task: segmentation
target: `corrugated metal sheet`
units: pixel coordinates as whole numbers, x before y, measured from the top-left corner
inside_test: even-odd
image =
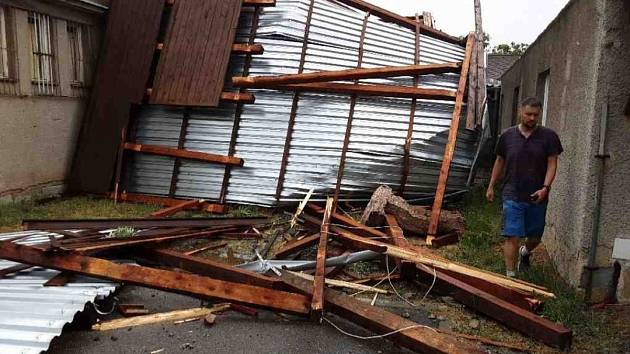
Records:
[[[227,69],[236,28],[240,13],[242,0],[189,0],[175,2],[170,18],[163,50],[160,56],[151,97],[151,103],[160,104],[204,106],[217,107],[223,87],[223,77]]]
[[[61,287],[43,287],[44,283],[58,274],[58,271],[36,267],[0,279],[0,354],[35,354],[47,350],[53,338],[61,334],[64,325],[72,321],[77,312],[83,311],[87,303],[107,296],[114,291],[117,285],[113,283],[86,277],[75,277],[71,283]],[[0,241],[19,236],[29,236],[16,242],[25,245],[33,245],[49,241],[49,234],[61,239],[59,234],[37,231],[20,232],[0,234]],[[0,269],[5,269],[18,264],[13,262],[0,259]]]
[[[278,202],[275,197],[293,96],[292,92],[255,89],[256,104],[244,105],[234,154],[244,159],[245,166],[232,169],[226,197],[227,202],[267,205],[300,200],[310,188],[315,187],[317,198],[334,190],[350,105],[350,97],[346,95],[318,94],[302,94],[299,103],[281,197]],[[387,184],[397,190],[403,169],[404,148],[409,122],[411,99],[359,97],[356,105],[341,193],[341,199],[366,199],[379,184]],[[315,0],[304,69],[305,72],[356,68],[362,24],[366,13],[333,1]],[[310,0],[278,0],[275,7],[265,8],[261,15],[255,42],[264,45],[265,54],[253,57],[250,71],[251,76],[297,73]],[[411,171],[406,188],[406,197],[410,198],[434,195],[453,110],[453,102],[418,100],[411,151]],[[372,16],[368,20],[365,38],[363,67],[410,65],[414,63],[415,34],[410,30]],[[227,154],[236,106],[224,103],[217,109],[193,109],[186,137],[186,148],[220,154]],[[127,167],[127,190],[131,192],[166,195],[169,191],[173,159],[162,157],[136,155]],[[159,143],[176,146],[183,110],[162,106],[145,106],[139,120],[138,142],[148,144]],[[176,197],[218,198],[225,169],[221,166],[186,161],[177,177]],[[474,155],[477,134],[460,128],[447,192],[462,190]],[[464,47],[422,35],[420,39],[420,64],[463,61]],[[459,78],[458,74],[422,75],[419,87],[456,89]],[[249,32],[251,14],[243,10],[236,35],[244,42]],[[370,83],[412,86],[412,78],[365,79]],[[238,76],[242,70],[243,56],[232,56],[229,75]]]
[[[75,190],[100,193],[108,192],[112,177],[122,128],[127,126],[130,109],[130,102],[140,103],[146,91],[145,87],[154,53],[165,1],[145,0],[112,0],[108,15],[107,29],[103,43],[102,55],[99,60],[94,86],[83,124],[76,156],[73,167],[72,186]]]

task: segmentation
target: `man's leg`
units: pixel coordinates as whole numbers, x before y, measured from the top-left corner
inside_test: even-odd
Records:
[[[531,253],[541,242],[541,238],[538,236],[532,236],[528,237],[525,245],[528,253]]]
[[[516,268],[517,257],[520,241],[520,237],[510,236],[505,236],[504,249],[504,254],[506,270],[506,275],[511,276],[515,276]]]
[[[504,247],[504,257],[506,269],[506,275],[511,277],[515,276],[518,253],[520,241],[520,237],[525,236],[525,215],[522,203],[510,200],[503,200],[503,217],[502,234],[505,238]]]
[[[526,208],[525,219],[525,230],[528,237],[525,245],[520,248],[518,254],[518,264],[517,266],[518,270],[529,267],[530,265],[530,254],[541,242],[541,238],[544,232],[546,213],[546,204],[531,204]]]

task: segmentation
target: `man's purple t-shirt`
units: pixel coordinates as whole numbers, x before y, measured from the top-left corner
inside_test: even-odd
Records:
[[[540,126],[535,129],[527,139],[521,132],[517,125],[504,131],[499,138],[495,154],[505,159],[503,182],[503,199],[522,201],[530,201],[530,195],[543,187],[547,168],[547,157],[561,154],[563,150],[559,137],[552,129]]]

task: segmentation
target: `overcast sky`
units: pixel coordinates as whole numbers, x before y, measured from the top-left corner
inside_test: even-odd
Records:
[[[483,25],[484,31],[490,34],[492,46],[502,43],[516,42],[521,43],[532,43],[568,2],[568,0],[529,0],[525,1],[503,0],[481,0]],[[452,35],[458,36],[463,35],[474,29],[474,13],[473,0],[368,0],[368,2],[405,16],[412,15],[417,12],[430,11],[433,15],[436,22],[436,27]]]

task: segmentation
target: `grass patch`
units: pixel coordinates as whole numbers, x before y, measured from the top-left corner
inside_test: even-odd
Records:
[[[146,217],[151,213],[160,209],[162,207],[155,205],[123,203],[114,204],[113,200],[103,198],[89,197],[73,197],[50,200],[41,202],[33,201],[28,201],[0,204],[0,232],[7,232],[19,230],[21,226],[22,219],[74,219],[97,218],[137,218]]]
[[[522,279],[545,287],[556,294],[557,298],[546,300],[542,315],[550,320],[561,323],[574,331],[575,341],[574,349],[595,352],[614,352],[614,348],[620,348],[620,341],[616,338],[614,326],[610,326],[610,315],[607,311],[594,310],[580,298],[579,294],[565,282],[555,269],[550,260],[545,262],[534,262],[528,271],[519,273],[518,277]],[[501,207],[499,199],[489,204],[485,199],[485,191],[481,189],[476,189],[470,192],[460,206],[466,222],[466,230],[458,245],[443,251],[444,255],[453,260],[502,274],[505,272],[502,249],[503,238],[500,234],[501,222]]]

